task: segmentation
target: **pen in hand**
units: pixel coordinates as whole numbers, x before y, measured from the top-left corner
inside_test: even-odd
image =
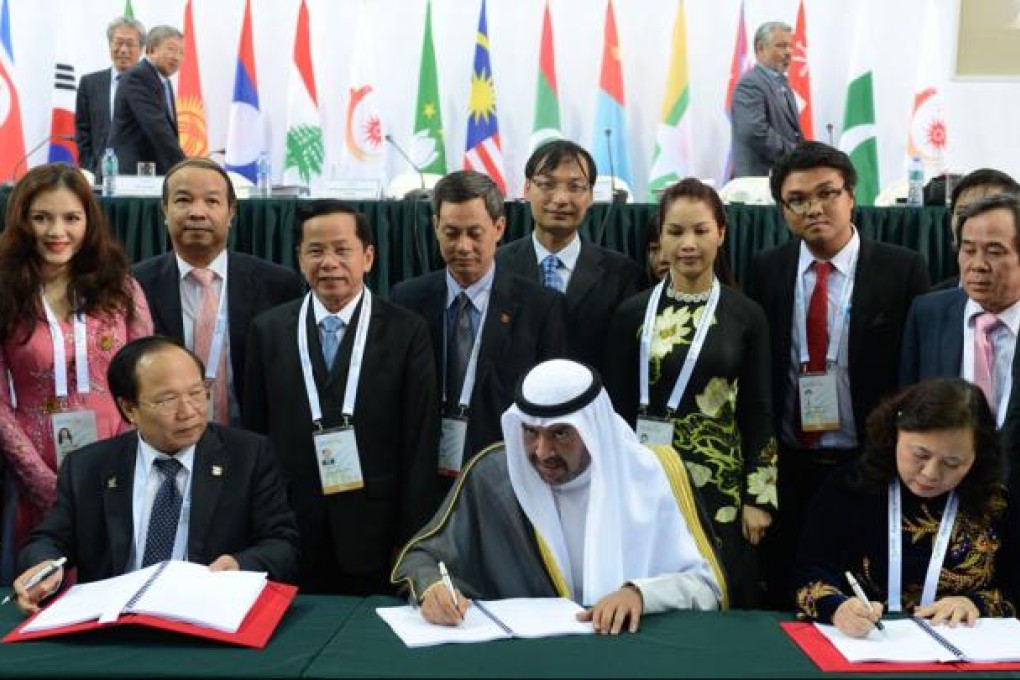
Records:
[[[859,599],[863,601],[868,610],[869,614],[874,614],[874,609],[872,606],[870,601],[854,576],[850,571],[846,571],[845,576],[853,591],[855,596]],[[884,631],[884,627],[880,619],[878,619],[874,622],[876,628],[879,630]]]
[[[39,584],[53,574],[60,570],[67,560],[67,557],[60,557],[33,575],[24,585],[24,589],[26,592]],[[7,604],[12,598],[12,594],[6,596],[0,604],[0,606]]]
[[[459,609],[459,602],[451,579],[445,564],[443,561],[439,561],[438,565],[443,583],[448,590],[452,599],[453,605],[455,609]]]

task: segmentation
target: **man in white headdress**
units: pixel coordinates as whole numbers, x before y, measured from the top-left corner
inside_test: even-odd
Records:
[[[514,404],[501,416],[505,442],[485,449],[466,466],[438,512],[401,552],[391,578],[420,603],[423,616],[432,623],[454,625],[461,621],[471,598],[568,597],[589,608],[583,616],[593,621],[596,631],[616,634],[625,627],[636,632],[641,614],[677,609],[715,609],[726,602],[724,578],[699,518],[684,467],[668,448],[658,452],[642,446],[624,420],[614,412],[597,373],[580,363],[559,359],[539,364],[528,372],[518,388]],[[446,564],[458,595],[456,606],[440,575],[439,562]]]

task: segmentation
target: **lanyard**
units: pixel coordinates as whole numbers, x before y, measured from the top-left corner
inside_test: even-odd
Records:
[[[902,506],[899,479],[890,483],[888,507],[888,610],[894,612],[902,611]],[[927,570],[920,603],[922,607],[932,604],[935,600],[939,576],[944,561],[958,508],[958,499],[954,491],[951,491],[947,500]]]
[[[476,377],[477,365],[480,352],[481,339],[487,315],[488,303],[485,308],[481,310],[478,329],[475,335],[469,361],[465,371],[460,397],[458,403],[462,412],[468,408]],[[444,343],[443,400],[445,405],[447,395],[446,392],[447,388],[446,384],[447,372],[445,368],[449,360],[448,353],[448,346],[449,324],[445,317],[448,311],[444,309]]]
[[[347,418],[353,418],[357,388],[359,382],[372,305],[371,291],[364,286],[359,320],[357,325],[351,359],[346,383],[342,413]],[[306,296],[300,310],[297,328],[297,339],[304,384],[313,422],[320,425],[322,418],[322,413],[314,378],[309,352],[306,323],[312,295],[310,291]]]
[[[227,285],[226,279],[222,278],[221,288],[219,296],[214,333],[210,343],[209,355],[206,359],[205,374],[206,381],[212,381],[216,379],[220,357],[222,352],[227,331],[226,289]]]
[[[702,314],[695,333],[667,405],[669,413],[675,412],[682,398],[701,352],[721,294],[721,286],[717,278],[713,280],[710,296]],[[643,409],[647,409],[650,403],[649,390],[649,355],[655,317],[666,282],[666,278],[654,288],[646,308],[640,343],[639,361],[640,405]]]
[[[827,366],[835,365],[837,362],[840,343],[847,326],[851,309],[851,298],[855,283],[856,271],[856,256],[848,268],[849,274],[845,280],[837,308],[838,312],[835,317],[827,348],[826,357]],[[795,290],[796,328],[800,354],[800,365],[805,367],[809,362],[809,355],[807,341],[807,316],[803,278],[799,277]]]
[[[61,326],[49,304],[44,294],[40,294],[50,332],[53,350],[55,392],[57,397],[66,398],[69,392],[68,387],[66,357],[63,332]],[[73,317],[75,361],[76,367],[76,385],[78,393],[84,394],[90,392],[87,344],[87,332],[84,314],[78,310]]]

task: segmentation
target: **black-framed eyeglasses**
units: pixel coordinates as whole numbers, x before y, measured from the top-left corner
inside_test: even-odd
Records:
[[[812,205],[816,201],[824,207],[828,207],[832,205],[847,188],[843,187],[829,187],[821,189],[811,194],[805,195],[797,195],[782,201],[783,205],[793,213],[799,216],[804,216],[809,213]]]

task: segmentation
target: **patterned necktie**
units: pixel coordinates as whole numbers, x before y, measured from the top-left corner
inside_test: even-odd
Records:
[[[474,338],[471,321],[471,310],[472,304],[466,293],[461,292],[454,301],[455,312],[453,331],[448,337],[446,397],[449,403],[455,403],[459,398],[473,346]]]
[[[830,262],[815,261],[812,265],[816,275],[815,282],[808,306],[806,321],[806,337],[809,358],[807,368],[808,372],[817,373],[826,370],[826,355],[829,341],[828,326],[828,278],[833,266]],[[805,448],[810,448],[817,444],[821,438],[822,432],[800,432],[800,418],[797,422],[798,437],[800,445]]]
[[[142,563],[142,568],[171,558],[182,506],[182,498],[176,484],[176,475],[183,465],[173,457],[164,459],[156,459],[153,464],[162,476],[162,480],[152,504]]]
[[[982,312],[975,315],[974,332],[974,343],[973,376],[974,384],[980,388],[986,397],[993,414],[996,412],[997,403],[995,399],[995,375],[994,368],[995,364],[994,347],[991,339],[991,335],[999,325],[1000,321],[994,314],[987,312]]]
[[[204,268],[193,268],[189,274],[201,288],[201,303],[194,327],[194,350],[208,367],[216,327],[219,304],[219,297],[213,284],[218,277],[214,271]],[[229,425],[229,398],[227,384],[227,354],[224,336],[220,351],[216,371],[216,376],[210,387],[213,403],[213,420],[222,425]]]
[[[320,325],[323,332],[322,346],[323,356],[327,370],[331,372],[339,346],[340,341],[337,333],[344,327],[343,321],[339,318],[332,315],[328,315],[321,320]]]
[[[557,291],[562,292],[562,282],[556,271],[562,266],[560,259],[555,255],[548,255],[541,261],[542,281],[543,286]]]

